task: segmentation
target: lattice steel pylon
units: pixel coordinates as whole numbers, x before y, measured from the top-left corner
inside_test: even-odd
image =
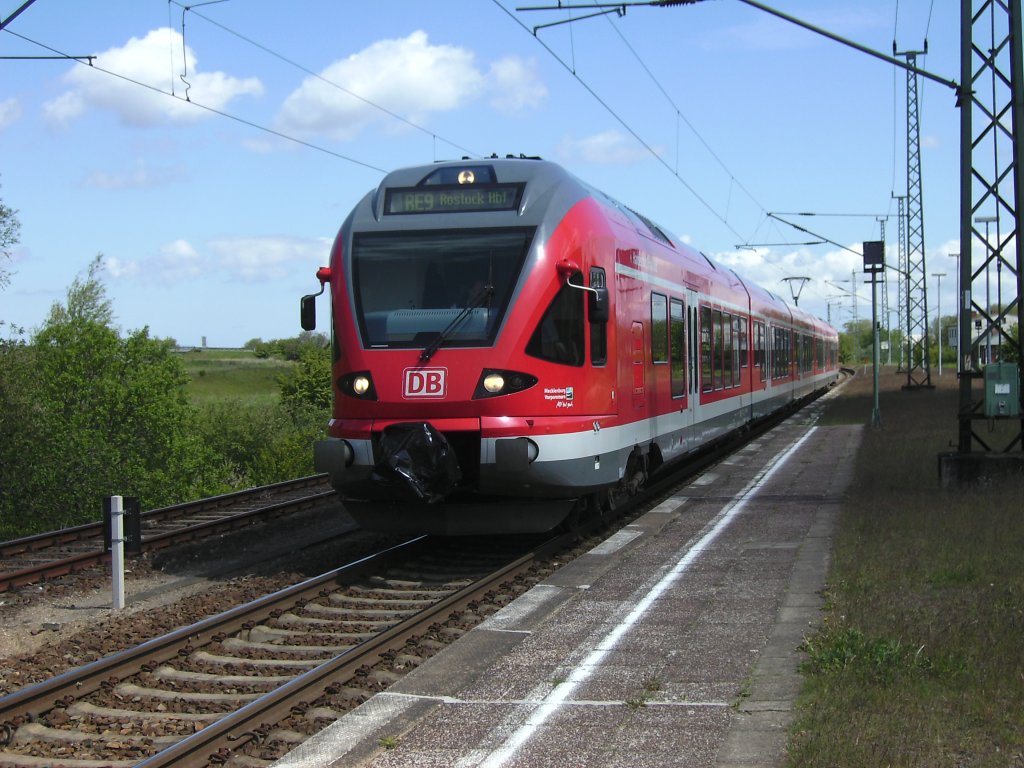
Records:
[[[930,375],[930,347],[928,321],[927,278],[925,250],[918,100],[916,61],[917,55],[927,53],[927,43],[924,51],[897,52],[894,42],[893,56],[905,56],[908,65],[907,74],[907,143],[906,272],[904,276],[906,316],[906,338],[904,342],[907,352],[906,363],[907,381],[903,388],[932,387]]]
[[[1024,75],[1021,0],[961,0],[961,187],[960,232],[961,236],[959,321],[960,355],[960,393],[958,454],[970,454],[975,447],[986,453],[1019,454],[1024,448],[1024,419],[1010,413],[1014,436],[1005,447],[990,445],[972,428],[975,421],[992,418],[984,412],[985,398],[976,399],[972,384],[984,375],[981,364],[982,345],[991,350],[993,342],[1015,352],[1018,364],[1024,361],[1024,343],[1019,332],[1013,340],[1010,319],[1019,317],[1024,286],[1020,245],[1024,238],[1024,170],[1021,166],[1021,148],[1024,144]],[[999,300],[993,305],[988,283],[992,266],[996,268]],[[1014,277],[1006,290],[1001,277],[1004,268]],[[995,223],[995,242],[991,238],[990,223]],[[975,318],[982,326],[973,329]]]

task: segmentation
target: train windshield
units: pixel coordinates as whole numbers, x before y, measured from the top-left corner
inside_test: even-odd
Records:
[[[352,255],[354,290],[357,312],[364,346],[380,348],[426,347],[441,340],[445,346],[479,346],[492,345],[519,275],[533,235],[532,229],[500,229],[496,230],[428,231],[362,234],[354,235]]]

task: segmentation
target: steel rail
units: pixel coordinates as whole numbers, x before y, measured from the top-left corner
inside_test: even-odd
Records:
[[[164,661],[174,657],[181,647],[194,648],[215,641],[219,636],[244,628],[245,624],[266,616],[280,604],[292,604],[309,596],[317,596],[327,585],[340,579],[356,576],[364,571],[400,557],[407,558],[418,551],[427,537],[418,537],[372,555],[245,604],[150,640],[131,648],[68,671],[48,680],[20,689],[0,698],[0,723],[35,717],[54,706],[59,705],[64,697],[70,695],[79,698],[100,688],[107,680],[138,672],[142,664],[149,661]]]
[[[474,601],[504,581],[528,569],[534,561],[562,547],[575,538],[576,534],[563,534],[550,540],[498,570],[464,588],[369,640],[308,671],[169,747],[137,764],[137,768],[196,768],[221,762],[234,751],[250,742],[260,739],[269,726],[287,717],[298,703],[310,701],[310,691],[322,692],[331,682],[350,677],[371,658],[375,663],[383,652],[403,647],[408,636],[419,634],[443,617]]]
[[[160,549],[178,543],[249,525],[255,518],[279,516],[315,506],[333,496],[334,491],[325,491],[315,495],[261,507],[215,520],[210,520],[177,529],[143,537],[141,547],[143,551]],[[316,475],[146,511],[141,514],[143,523],[155,524],[165,520],[178,519],[212,509],[220,509],[250,500],[254,503],[269,494],[323,485],[326,475]],[[97,549],[14,571],[0,572],[0,592],[35,583],[46,578],[63,576],[109,560],[109,552]],[[58,531],[47,532],[0,543],[0,559],[29,553],[44,553],[47,549],[104,538],[104,522],[93,522]]]

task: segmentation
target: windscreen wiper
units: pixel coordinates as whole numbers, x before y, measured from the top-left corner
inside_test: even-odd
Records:
[[[424,348],[419,357],[420,361],[427,362],[446,341],[455,330],[469,315],[475,309],[480,307],[494,295],[494,287],[491,283],[481,287],[480,291],[456,317],[439,333],[429,345]]]

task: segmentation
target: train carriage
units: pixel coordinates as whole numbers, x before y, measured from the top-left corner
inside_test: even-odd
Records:
[[[334,407],[326,438],[313,446],[316,470],[327,473],[349,511],[368,529],[459,534],[547,531],[576,511],[598,509],[636,491],[652,472],[836,379],[836,331],[676,240],[657,225],[554,165],[535,158],[494,158],[406,168],[390,174],[359,202],[337,233],[329,265],[317,275],[331,290]],[[303,298],[303,328],[314,328],[313,295]]]

